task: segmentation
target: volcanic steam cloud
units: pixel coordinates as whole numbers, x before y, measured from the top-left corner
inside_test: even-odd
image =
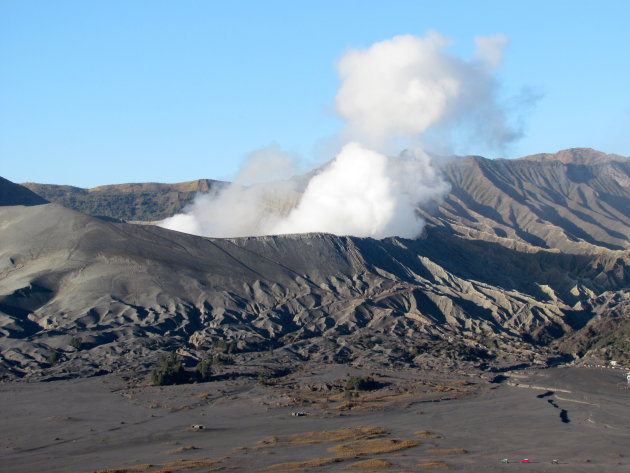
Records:
[[[275,146],[253,153],[232,183],[215,193],[199,195],[185,211],[162,222],[163,227],[204,236],[227,237],[313,232],[381,238],[391,236],[418,237],[424,223],[417,214],[416,208],[443,195],[450,190],[431,158],[419,146],[422,142],[456,133],[492,145],[500,145],[516,139],[520,135],[509,126],[497,98],[498,85],[493,73],[500,65],[507,38],[503,36],[476,38],[476,54],[473,60],[463,60],[448,53],[449,40],[431,31],[424,37],[405,35],[376,43],[367,49],[351,49],[337,62],[341,83],[335,102],[337,112],[345,119],[346,126],[339,136],[345,144],[331,162],[306,175],[295,177],[294,159]],[[401,154],[393,152],[405,148]]]

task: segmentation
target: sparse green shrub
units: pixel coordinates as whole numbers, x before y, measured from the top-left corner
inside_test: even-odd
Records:
[[[345,391],[368,391],[373,390],[378,388],[378,384],[372,377],[368,376],[360,376],[358,377],[349,377],[346,382],[345,387]]]
[[[224,365],[230,365],[234,363],[234,361],[232,357],[228,355],[219,354],[214,356],[208,360],[207,361],[211,366],[215,366],[216,367]]]
[[[46,360],[47,363],[51,366],[52,366],[58,363],[59,361],[59,355],[57,351],[51,351]]]
[[[214,357],[213,356],[212,363],[218,365],[230,365],[234,364],[234,359],[232,356],[228,355],[219,355]]]
[[[182,362],[178,360],[176,354],[173,353],[161,358],[158,366],[153,369],[151,373],[151,379],[153,384],[157,386],[177,384],[185,383],[189,381],[189,376],[184,367]]]
[[[212,372],[212,361],[202,360],[197,365],[195,369],[196,375],[197,380],[201,382],[207,381],[210,379]]]
[[[231,354],[236,352],[237,345],[236,342],[232,341],[229,342],[224,339],[222,339],[215,342],[214,346],[217,351]]]
[[[71,339],[69,345],[77,350],[81,350],[82,346],[83,346],[83,342],[81,337],[74,337],[72,338]]]
[[[269,384],[268,378],[267,378],[266,374],[261,372],[258,376],[258,383],[261,385],[265,386]]]

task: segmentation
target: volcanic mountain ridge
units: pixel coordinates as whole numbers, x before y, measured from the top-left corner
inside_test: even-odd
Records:
[[[234,363],[242,368],[265,360],[283,366],[305,361],[353,364],[357,366],[410,365],[442,367],[468,365],[495,368],[522,363],[546,363],[563,356],[617,358],[628,354],[628,340],[622,335],[630,324],[628,296],[629,160],[588,150],[570,150],[558,154],[559,159],[534,157],[508,161],[469,157],[445,165],[443,171],[453,188],[445,200],[418,210],[428,222],[424,235],[415,240],[392,238],[382,240],[314,234],[222,239],[203,238],[154,227],[104,221],[33,197],[24,187],[1,180],[0,235],[0,361],[4,377],[66,377],[125,370],[145,371],[162,352],[175,350],[191,363],[211,356],[228,344]],[[54,351],[60,360],[52,366],[46,361]]]

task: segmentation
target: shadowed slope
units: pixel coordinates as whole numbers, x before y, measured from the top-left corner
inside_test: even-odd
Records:
[[[25,187],[19,185],[0,177],[0,206],[26,205],[27,206],[44,204],[48,203],[45,199]]]

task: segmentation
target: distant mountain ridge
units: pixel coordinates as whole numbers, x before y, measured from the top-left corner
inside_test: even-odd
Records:
[[[430,225],[469,238],[493,241],[510,246],[553,249],[582,253],[605,249],[615,250],[630,249],[630,158],[585,148],[573,148],[552,154],[544,153],[511,160],[497,159],[492,160],[477,156],[459,158],[442,167],[442,171],[452,189],[444,199],[418,211]],[[124,221],[158,221],[181,212],[200,193],[217,191],[228,183],[207,179],[174,184],[144,183],[109,185],[88,189],[47,184],[26,183],[22,184],[45,199],[92,216],[107,217]]]
[[[614,161],[624,162],[628,160],[628,157],[624,157],[616,154],[608,154],[589,148],[569,148],[571,149],[562,150],[555,153],[541,153],[518,158],[519,160],[536,161],[556,161],[568,164],[593,164]]]
[[[47,200],[92,216],[110,218],[123,221],[158,221],[178,213],[201,192],[212,192],[227,184],[221,181],[206,179],[172,184],[156,183],[133,183],[101,186],[88,189],[70,186],[32,183],[23,183],[22,185]]]
[[[445,166],[442,170],[452,187],[450,193],[431,208],[421,210],[422,215],[431,225],[468,238],[492,241],[530,251],[542,248],[578,253],[588,253],[602,249],[617,250],[630,249],[630,159],[582,148],[562,151],[553,155],[537,155],[514,160],[491,160],[480,157],[468,157]]]

